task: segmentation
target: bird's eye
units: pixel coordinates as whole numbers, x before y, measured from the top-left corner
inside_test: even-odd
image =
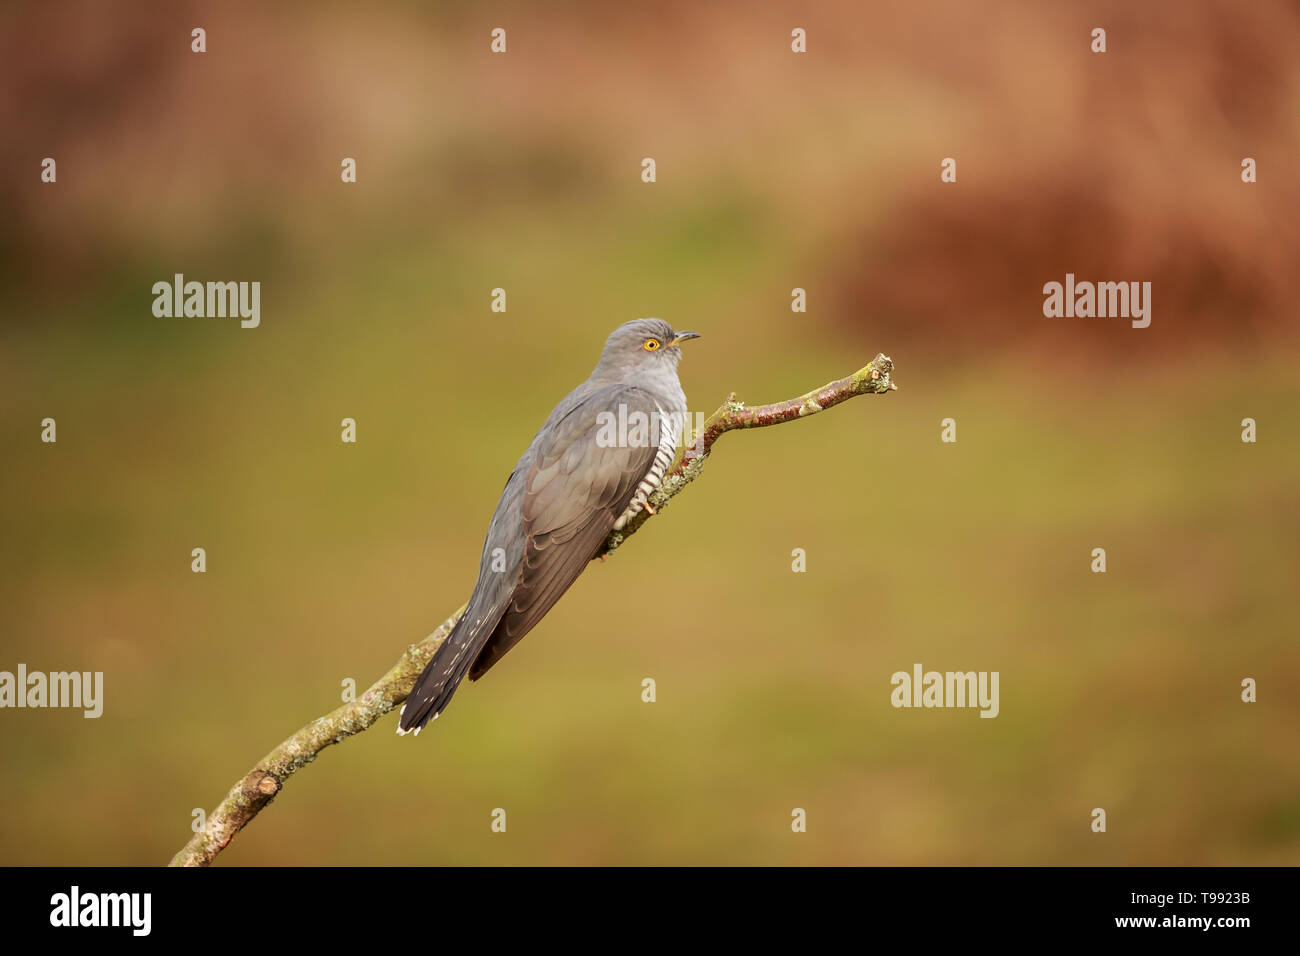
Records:
[[[652,337],[647,339],[643,344],[643,348],[647,351],[653,351],[661,347],[661,342],[657,339]]]

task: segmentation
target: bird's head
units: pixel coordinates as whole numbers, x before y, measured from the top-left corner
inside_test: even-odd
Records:
[[[657,318],[642,318],[627,322],[615,329],[608,338],[604,347],[598,369],[613,372],[617,370],[638,370],[645,371],[663,369],[674,370],[681,357],[681,343],[700,336],[694,331],[675,331],[669,323]]]

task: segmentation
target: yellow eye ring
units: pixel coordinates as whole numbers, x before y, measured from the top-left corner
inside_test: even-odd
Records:
[[[643,344],[643,349],[647,351],[654,351],[660,348],[661,344],[659,340],[655,338],[648,338]]]

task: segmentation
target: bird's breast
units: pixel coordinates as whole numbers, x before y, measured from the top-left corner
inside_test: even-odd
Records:
[[[619,531],[644,507],[649,496],[661,483],[672,461],[682,430],[685,414],[685,401],[683,396],[679,412],[666,410],[663,405],[656,403],[659,419],[658,446],[649,468],[638,484],[628,506],[615,522],[614,529]]]

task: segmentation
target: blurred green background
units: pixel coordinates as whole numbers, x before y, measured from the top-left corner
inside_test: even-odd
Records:
[[[106,712],[0,711],[0,864],[163,864],[188,839],[192,808],[211,809],[264,751],[338,702],[342,679],[365,687],[468,597],[487,520],[509,469],[555,401],[588,373],[613,326],[649,314],[703,333],[681,366],[692,408],[708,413],[732,389],[749,403],[787,399],[890,353],[900,388],[783,428],[723,437],[699,482],[608,562],[591,567],[536,631],[417,741],[393,735],[394,718],[323,754],[219,858],[223,864],[511,863],[1270,864],[1300,862],[1300,651],[1295,614],[1300,567],[1300,435],[1295,294],[1300,16],[1288,3],[889,4],[560,6],[136,4],[9,4],[0,15],[0,448],[0,669],[105,671]],[[912,667],[1001,672],[1001,716],[891,708],[889,675]],[[1084,279],[1153,281],[1153,323],[1042,317],[1042,286],[1069,271]],[[261,281],[262,323],[153,317],[151,285],[179,272],[192,279]],[[1109,53],[1088,52],[1092,27],[1108,28]],[[958,183],[939,183],[939,160],[957,158]],[[1241,157],[1259,161],[1259,183],[1240,182]],[[488,52],[495,26],[508,29],[508,54]],[[357,419],[358,444],[339,442],[341,418]],[[342,157],[357,158],[359,182],[339,182]],[[808,30],[808,54],[790,53],[792,27]],[[58,159],[58,183],[38,181],[44,156]],[[808,833],[790,833],[791,808],[808,810]],[[1259,703],[1239,702],[1245,676],[1259,681]],[[1091,808],[1108,810],[1108,833],[1089,831]],[[1107,548],[1108,573],[1089,572],[1093,547]],[[489,831],[493,807],[508,810],[508,834]],[[808,313],[789,311],[792,288],[808,289]],[[190,53],[192,27],[207,29],[208,53]],[[58,420],[58,444],[39,442],[45,416]],[[658,182],[640,182],[642,157],[657,159]],[[657,679],[658,703],[640,702],[642,678]],[[1258,444],[1239,441],[1245,416],[1258,421]],[[939,443],[944,417],[957,420],[958,443]],[[508,312],[488,310],[494,287],[507,289]],[[209,571],[192,574],[190,549],[202,546]],[[791,573],[794,547],[807,550],[807,574]]]

